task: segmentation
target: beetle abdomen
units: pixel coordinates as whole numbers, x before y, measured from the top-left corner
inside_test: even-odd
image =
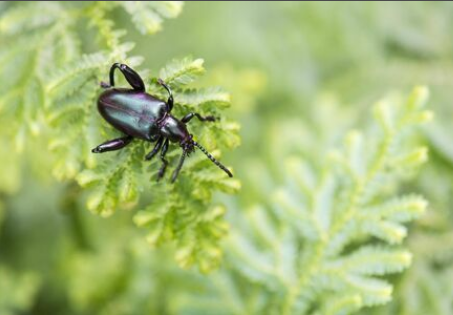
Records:
[[[98,108],[103,118],[117,129],[129,135],[146,140],[152,141],[154,135],[158,130],[156,122],[163,118],[167,109],[166,103],[144,92],[127,89],[121,89],[113,88],[105,91],[101,94],[98,100]]]

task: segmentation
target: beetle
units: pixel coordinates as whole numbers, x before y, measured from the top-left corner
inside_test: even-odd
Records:
[[[171,113],[174,103],[173,95],[169,86],[159,78],[158,82],[169,94],[167,101],[163,101],[147,93],[143,81],[137,72],[125,64],[115,63],[110,68],[109,76],[110,84],[101,81],[101,87],[105,89],[100,95],[97,102],[98,109],[102,117],[115,128],[125,134],[125,136],[107,141],[92,149],[92,153],[101,153],[109,151],[119,150],[127,146],[135,138],[150,142],[155,142],[154,148],[146,155],[145,160],[150,160],[160,152],[160,157],[162,164],[157,175],[157,182],[164,176],[168,163],[165,157],[169,146],[169,142],[178,143],[183,150],[177,166],[172,175],[171,182],[175,181],[184,163],[186,156],[190,155],[197,147],[215,164],[226,173],[229,177],[233,177],[232,173],[209,153],[206,149],[193,139],[193,135],[189,133],[186,125],[192,118],[196,117],[203,122],[214,122],[215,118],[211,116],[204,117],[197,113],[190,112],[181,119],[177,119]],[[116,69],[120,70],[132,88],[115,88],[114,73]]]

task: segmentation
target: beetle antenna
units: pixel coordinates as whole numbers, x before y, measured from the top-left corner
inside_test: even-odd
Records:
[[[186,153],[184,150],[180,158],[177,168],[175,170],[172,175],[171,182],[174,183],[184,163],[186,155]]]
[[[194,141],[193,140],[193,144],[201,150],[210,160],[226,173],[227,173],[229,177],[233,177],[233,174],[223,165],[218,161],[203,147],[198,143]]]

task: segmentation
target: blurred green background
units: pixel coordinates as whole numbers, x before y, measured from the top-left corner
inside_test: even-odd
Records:
[[[411,226],[407,243],[414,255],[413,267],[391,280],[396,284],[393,301],[386,306],[366,310],[363,314],[453,314],[453,222],[451,207],[453,195],[453,129],[450,124],[453,117],[453,2],[351,2],[347,3],[281,2],[187,2],[180,17],[165,22],[162,31],[152,36],[142,36],[133,27],[123,12],[113,12],[115,22],[128,30],[127,38],[137,43],[134,53],[146,57],[143,66],[155,71],[172,58],[190,55],[204,58],[208,72],[202,82],[224,86],[232,95],[232,106],[226,113],[241,123],[242,147],[225,154],[225,160],[233,166],[243,188],[237,196],[216,196],[235,212],[256,204],[266,204],[268,195],[284,181],[282,161],[291,156],[298,155],[313,161],[340,140],[345,130],[363,125],[372,104],[382,96],[395,91],[409,92],[414,85],[427,85],[431,91],[430,106],[436,115],[435,122],[424,128],[421,140],[429,144],[430,159],[420,174],[402,190],[421,192],[430,202],[428,214]],[[133,213],[121,211],[109,218],[100,218],[85,210],[83,191],[74,184],[57,182],[51,177],[44,147],[37,138],[24,158],[10,152],[9,139],[0,136],[0,196],[1,200],[0,223],[0,314],[204,314],[182,311],[186,292],[196,287],[200,277],[195,271],[181,271],[172,260],[171,249],[149,250],[130,218]],[[0,13],[10,4],[1,3]]]

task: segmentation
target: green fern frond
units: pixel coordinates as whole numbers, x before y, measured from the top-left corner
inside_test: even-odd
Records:
[[[4,110],[0,120],[15,122],[8,130],[15,137],[16,147],[21,150],[27,148],[27,142],[45,126],[53,167],[53,175],[61,180],[75,180],[88,190],[87,205],[91,211],[106,217],[119,208],[129,208],[137,204],[142,193],[149,191],[153,200],[136,215],[135,223],[148,228],[148,239],[154,247],[172,241],[177,247],[176,258],[183,267],[197,265],[206,272],[218,267],[222,254],[219,244],[228,229],[223,218],[225,207],[211,203],[213,194],[218,191],[235,194],[241,185],[237,180],[228,178],[203,156],[199,154],[188,159],[177,184],[155,183],[155,175],[160,166],[158,162],[144,163],[145,152],[151,149],[149,143],[137,141],[121,152],[99,156],[91,153],[91,149],[102,142],[119,134],[100,117],[95,106],[100,90],[99,82],[107,79],[108,69],[113,62],[125,62],[135,69],[144,59],[129,55],[135,44],[123,41],[124,31],[118,28],[110,17],[113,10],[121,7],[129,14],[139,30],[144,33],[153,33],[160,29],[164,18],[176,17],[182,9],[182,2],[154,2],[95,2],[87,4],[35,3],[14,5],[0,16],[0,37],[10,46],[4,51],[0,51],[0,77],[5,84],[0,87],[0,109]],[[149,79],[149,92],[163,99],[167,98],[166,91],[156,83],[158,78],[163,79],[175,92],[176,104],[173,114],[180,118],[191,110],[204,115],[213,114],[217,116],[229,105],[230,96],[218,88],[195,89],[189,85],[204,73],[203,60],[188,58],[172,61],[159,72],[159,76]],[[220,148],[233,148],[239,145],[239,124],[223,118],[211,125],[192,123],[191,129],[197,141],[201,142],[215,157],[220,158]],[[82,44],[84,38],[75,24],[81,18],[86,22],[85,27],[97,36],[97,40],[90,43],[94,48],[91,53],[85,53]],[[180,152],[177,148],[171,148],[168,156],[172,162]],[[35,15],[38,10],[44,10],[49,15]]]
[[[143,34],[152,34],[161,30],[161,25],[164,18],[173,18],[179,15],[182,9],[183,2],[179,1],[118,1],[117,3],[124,8],[127,13],[129,14],[137,29]]]
[[[88,208],[93,211],[104,216],[110,215],[121,205],[129,203],[136,203],[138,196],[138,186],[140,182],[137,177],[143,173],[141,165],[145,152],[142,145],[138,144],[132,144],[130,150],[119,153],[114,160],[109,159],[106,163],[101,164],[97,169],[87,169],[81,172],[76,178],[79,184],[84,187],[93,188],[92,192],[88,199],[87,204]]]
[[[48,3],[31,3],[12,6],[0,16],[0,36],[8,48],[0,53],[0,64],[2,71],[0,78],[4,83],[0,89],[0,108],[7,106],[10,116],[4,115],[4,118],[17,122],[10,128],[10,132],[16,136],[16,147],[20,152],[26,145],[26,139],[36,136],[45,122],[42,121],[44,117],[37,117],[37,113],[43,110],[45,103],[51,111],[53,106],[76,91],[80,90],[81,86],[88,81],[98,84],[95,80],[96,70],[103,69],[114,61],[125,60],[129,51],[133,48],[133,43],[120,43],[120,37],[125,32],[118,31],[113,28],[113,24],[105,14],[113,7],[101,2],[95,2],[89,5],[79,4],[72,7],[56,2]],[[83,15],[89,21],[89,25],[93,25],[97,27],[101,36],[101,47],[109,49],[82,56],[80,49],[80,35],[73,30],[76,19]],[[41,11],[47,14],[35,14]],[[22,36],[15,36],[19,31]]]
[[[89,26],[96,28],[98,37],[97,36],[98,41],[102,47],[106,47],[110,50],[114,50],[121,44],[120,39],[124,34],[125,36],[125,31],[119,30],[114,30],[115,24],[106,14],[114,8],[115,8],[115,3],[113,2],[95,1],[84,11],[89,18]]]
[[[199,76],[203,74],[205,70],[203,66],[204,60],[202,59],[194,59],[190,57],[185,58],[181,60],[175,59],[159,71],[159,77],[167,83],[176,88],[187,85],[191,83],[196,80]]]
[[[206,109],[215,108],[222,109],[226,108],[230,106],[230,96],[228,93],[217,87],[212,88],[200,89],[191,89],[183,90],[180,94],[179,92],[175,102],[179,105],[184,106],[192,110],[197,110],[201,107],[208,108]]]
[[[418,218],[425,210],[427,203],[422,197],[414,195],[398,195],[398,184],[408,177],[394,170],[402,166],[395,157],[409,155],[416,160],[405,167],[411,170],[418,168],[419,164],[426,160],[426,154],[410,154],[426,150],[415,148],[410,136],[413,127],[429,119],[432,115],[423,108],[427,94],[425,88],[416,88],[407,102],[392,98],[379,103],[375,109],[376,123],[363,132],[356,130],[346,136],[343,148],[327,155],[323,162],[309,163],[296,158],[288,160],[286,169],[287,179],[283,188],[275,193],[274,201],[244,212],[234,212],[232,220],[236,229],[232,230],[226,248],[228,265],[232,266],[232,271],[225,271],[225,277],[232,277],[248,288],[257,286],[265,304],[253,304],[245,292],[235,303],[241,307],[235,314],[257,314],[268,313],[283,314],[348,314],[366,307],[388,303],[392,299],[393,285],[382,277],[392,274],[399,273],[408,268],[412,261],[412,254],[400,245],[408,230],[403,224]],[[222,300],[224,293],[221,287],[215,287],[212,298]]]
[[[423,234],[419,232],[409,238],[409,245],[415,253],[414,265],[406,272],[397,285],[395,295],[395,301],[387,305],[362,314],[383,314],[396,313],[404,315],[419,315],[428,313],[439,314],[448,314],[451,309],[451,302],[453,299],[453,291],[450,284],[450,279],[453,274],[451,264],[452,258],[451,254],[452,250],[450,242],[452,235],[450,231],[443,233],[431,233]]]
[[[395,222],[408,222],[422,215],[424,211],[427,207],[427,202],[423,197],[415,195],[407,195],[409,196],[400,197],[390,200],[382,204],[368,208],[363,209],[359,215],[363,215],[365,217],[372,217],[378,219],[383,219]]]
[[[218,244],[226,232],[226,225],[222,218],[225,209],[218,205],[211,205],[212,196],[215,191],[222,191],[228,193],[236,193],[240,186],[237,180],[227,178],[203,156],[199,154],[188,159],[177,184],[155,183],[155,177],[160,166],[157,161],[149,162],[144,161],[145,152],[151,150],[151,145],[138,142],[121,151],[115,158],[105,158],[98,167],[81,172],[76,178],[80,185],[92,189],[88,201],[89,209],[103,215],[109,215],[120,206],[133,205],[138,201],[139,192],[148,189],[152,192],[153,203],[137,214],[134,220],[137,225],[144,227],[149,231],[147,239],[152,246],[159,246],[168,242],[175,242],[177,247],[176,258],[182,267],[188,267],[197,264],[203,272],[208,272],[218,266],[222,255]],[[223,122],[194,127],[195,135],[202,134],[200,139],[208,149],[225,145],[231,148],[239,144],[236,125],[229,127]],[[169,81],[178,84],[181,89],[185,81],[177,81],[177,78],[190,77],[195,80],[194,63],[190,58],[184,61],[171,63],[166,69],[175,69],[174,64],[179,64],[178,69]],[[168,155],[170,159],[169,173],[171,171],[171,161],[180,154],[179,148],[170,148]],[[220,101],[210,100],[210,108],[220,105],[218,111],[224,107],[227,96]],[[204,90],[191,90],[192,95],[199,93],[199,98],[206,98],[210,96],[203,97]],[[208,109],[200,107],[196,110],[203,115],[210,113]],[[183,109],[175,109],[175,113],[183,115]],[[220,151],[211,151],[214,156],[219,157]],[[197,74],[203,73],[205,69],[199,67]],[[187,106],[196,106],[190,102]],[[202,62],[196,62],[201,67]],[[158,78],[152,78],[152,83]],[[148,171],[153,176],[146,175]],[[179,95],[175,93],[176,100]],[[185,174],[191,174],[188,178]]]
[[[326,270],[335,274],[344,273],[375,276],[378,275],[385,275],[391,273],[401,272],[411,264],[411,254],[406,251],[392,249],[390,250],[385,248],[372,246],[364,246],[352,253],[344,256],[336,260],[331,261],[327,263]]]
[[[0,33],[4,33],[10,35],[34,30],[48,26],[60,18],[63,11],[60,4],[57,2],[51,1],[53,2],[33,2],[20,6],[11,7],[0,19]],[[36,12],[46,12],[46,14],[36,14]]]
[[[398,176],[392,170],[401,164],[388,163],[407,149],[401,145],[406,127],[425,121],[430,118],[431,114],[421,108],[425,101],[427,93],[425,89],[417,88],[403,107],[391,102],[380,102],[375,109],[376,120],[380,123],[381,129],[371,130],[375,136],[368,137],[367,147],[363,145],[360,134],[355,133],[346,138],[346,154],[339,153],[340,168],[337,179],[333,179],[336,183],[327,195],[334,199],[335,203],[328,204],[329,211],[326,216],[315,217],[314,221],[321,225],[330,217],[332,223],[327,230],[320,228],[318,234],[318,240],[313,243],[313,250],[306,272],[302,270],[301,279],[309,279],[311,271],[316,277],[324,269],[318,264],[325,259],[341,255],[346,247],[368,235],[376,236],[390,243],[400,243],[406,234],[406,229],[398,223],[392,221],[390,216],[373,220],[373,216],[366,216],[362,209],[370,205],[380,209],[380,204],[387,205],[386,198],[395,189],[389,190],[383,184],[398,181]],[[376,265],[363,260],[364,268],[369,268],[369,272],[386,274],[390,271],[399,271],[407,267],[411,261],[407,253],[400,252],[393,268],[381,266],[388,260],[383,253],[377,254],[374,260]],[[403,207],[394,207],[392,213],[394,217],[405,216],[411,211],[416,218],[425,208],[427,203],[423,200],[416,200],[415,207],[410,203],[399,202]],[[374,294],[374,288],[363,295],[364,306],[388,301],[391,296],[380,292],[386,292],[388,285],[378,284],[381,288]],[[345,261],[342,265],[341,271],[337,270],[336,275],[346,272],[344,276],[349,278]],[[353,277],[358,289],[355,294],[360,294],[362,279]],[[424,156],[418,156],[420,162],[426,160]],[[321,184],[321,195],[325,190],[325,186]],[[317,213],[317,207],[313,207],[313,216]],[[292,308],[287,304],[287,311]],[[310,264],[314,269],[310,271]],[[367,256],[372,259],[372,255]],[[286,302],[291,303],[291,299]]]
[[[50,103],[56,103],[62,99],[72,95],[76,91],[80,90],[82,85],[88,81],[94,81],[90,78],[95,75],[95,71],[108,67],[109,63],[107,56],[102,53],[97,53],[90,55],[83,55],[80,60],[75,60],[71,63],[66,65],[65,67],[54,72],[52,76],[47,82],[46,91],[51,98]]]

